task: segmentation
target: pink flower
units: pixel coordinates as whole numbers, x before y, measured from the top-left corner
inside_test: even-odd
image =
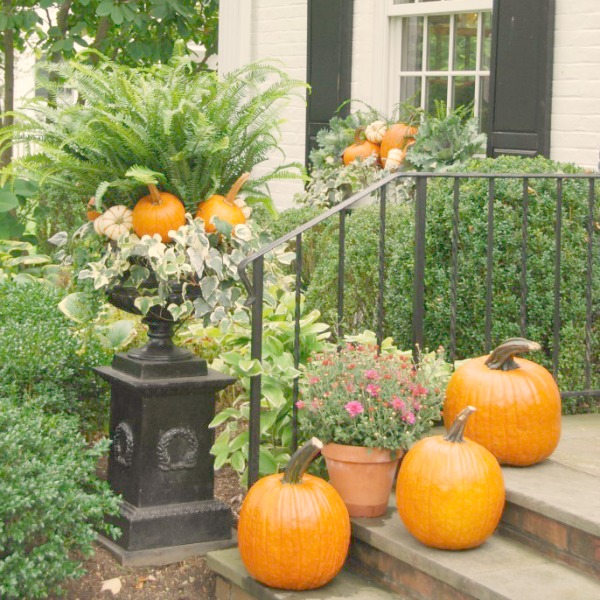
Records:
[[[310,407],[312,411],[316,411],[322,407],[322,401],[319,399],[315,397],[311,402],[311,407]]]
[[[349,382],[345,385],[347,392],[352,393],[354,393],[355,389],[355,387],[353,383],[351,382]]]
[[[397,396],[393,396],[392,399],[392,406],[395,410],[400,411],[404,410],[406,406],[405,402]]]
[[[366,392],[371,395],[371,396],[376,397],[378,396],[381,389],[381,387],[375,384],[368,384],[366,387]]]
[[[354,417],[364,412],[364,408],[359,401],[350,401],[345,405],[345,409],[350,415],[350,416]]]
[[[300,400],[296,402],[296,407],[301,410],[301,409],[305,408],[306,405],[304,401]]]
[[[409,424],[414,424],[416,419],[415,420],[415,416],[412,412],[408,412],[407,414],[403,416],[403,420]]]
[[[368,379],[371,380],[375,380],[375,381],[379,379],[379,373],[377,370],[373,369],[369,369],[364,372],[364,376]]]
[[[320,382],[321,381],[319,377],[317,376],[311,376],[309,380],[309,384],[315,384]]]

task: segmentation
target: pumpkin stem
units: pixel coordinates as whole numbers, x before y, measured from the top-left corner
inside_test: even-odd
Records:
[[[539,343],[522,338],[512,338],[505,341],[490,354],[485,363],[490,369],[508,371],[520,368],[514,358],[515,354],[519,354],[527,352],[536,351],[542,349]]]
[[[462,410],[455,419],[449,430],[444,438],[447,441],[458,443],[462,443],[463,441],[464,432],[468,419],[476,410],[473,406],[468,406]]]
[[[312,460],[316,457],[323,447],[323,443],[317,438],[313,437],[294,452],[287,465],[281,483],[294,484],[300,483],[303,476]]]
[[[147,186],[149,190],[152,203],[152,204],[157,205],[161,204],[161,196],[159,191],[156,185],[154,184],[148,184]]]
[[[236,198],[238,193],[242,187],[250,177],[250,173],[246,172],[241,175],[234,183],[228,193],[226,194],[225,199],[229,204],[233,204],[233,203]]]
[[[366,127],[364,126],[360,126],[362,127],[358,127],[355,131],[354,140],[355,144],[362,144],[366,139],[366,133],[365,135]]]

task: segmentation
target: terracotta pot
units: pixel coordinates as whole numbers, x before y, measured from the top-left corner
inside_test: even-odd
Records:
[[[370,448],[329,443],[325,445],[321,452],[326,461],[331,483],[338,492],[344,501],[351,517],[376,517],[382,515],[386,512],[398,463],[404,451],[402,450],[393,451],[376,448]]]

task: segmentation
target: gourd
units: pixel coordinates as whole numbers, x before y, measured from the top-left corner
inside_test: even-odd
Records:
[[[355,133],[355,143],[347,147],[342,154],[342,158],[344,165],[348,165],[355,160],[363,160],[375,154],[378,158],[380,149],[379,145],[372,142],[367,139],[363,139],[364,132],[364,128],[358,128]]]
[[[418,127],[403,123],[397,123],[390,126],[383,137],[381,144],[380,155],[382,164],[385,168],[389,152],[394,148],[398,148],[403,150],[414,142],[414,138],[418,131]]]
[[[250,175],[249,173],[244,173],[235,182],[225,197],[218,195],[214,195],[199,204],[197,209],[196,218],[200,218],[204,220],[205,224],[205,232],[212,233],[216,231],[216,225],[210,221],[213,216],[228,223],[233,226],[246,223],[246,217],[243,208],[239,206],[235,203],[236,196],[248,179]]]
[[[406,149],[402,150],[398,148],[393,148],[389,151],[385,165],[385,169],[389,170],[397,168],[402,165],[403,162],[406,155]]]
[[[86,213],[87,219],[90,221],[95,221],[101,214],[99,211],[95,210],[95,198],[91,197],[89,201],[88,201]]]
[[[504,342],[489,355],[469,360],[454,372],[448,384],[444,406],[444,422],[447,427],[461,410],[468,404],[477,408],[478,412],[470,421],[466,430],[466,435],[486,447],[503,465],[526,466],[535,464],[550,456],[559,443],[561,428],[561,401],[559,389],[551,374],[543,366],[522,358],[515,358],[515,355],[540,349],[540,344],[521,338],[513,338]]]
[[[242,504],[238,527],[238,545],[242,560],[251,576],[267,586],[291,590],[303,590],[321,587],[334,578],[344,563],[350,542],[350,523],[347,508],[336,490],[323,479],[305,473],[309,463],[324,446],[318,439],[312,438],[292,455],[283,475],[277,474],[264,477],[252,486]]]
[[[381,144],[383,137],[387,130],[387,125],[385,121],[379,120],[368,125],[365,129],[365,136],[367,140],[377,145]]]
[[[170,242],[169,231],[176,230],[186,223],[185,208],[182,202],[174,194],[158,191],[156,173],[138,168],[131,168],[127,174],[146,184],[150,193],[138,200],[133,210],[133,227],[136,234],[140,237],[144,235],[160,235],[162,242],[166,243]]]
[[[123,205],[116,205],[108,209],[94,220],[94,229],[99,235],[103,235],[116,242],[121,236],[130,232],[133,227],[133,214],[130,209]]]
[[[423,438],[410,449],[402,462],[397,481],[396,500],[399,514],[409,532],[425,545],[441,549],[456,550],[476,547],[483,543],[495,530],[501,517],[505,500],[505,491],[501,468],[493,455],[481,445],[463,437],[466,422],[475,409],[469,405],[457,417],[447,434]]]

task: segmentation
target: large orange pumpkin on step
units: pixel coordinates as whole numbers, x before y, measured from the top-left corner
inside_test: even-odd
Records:
[[[364,138],[365,127],[361,127],[356,130],[355,135],[355,142],[344,150],[342,158],[344,165],[348,165],[355,160],[359,159],[361,161],[375,154],[379,158],[380,146]]]
[[[447,428],[466,405],[476,406],[477,412],[467,426],[466,435],[486,447],[501,463],[516,466],[528,466],[539,462],[551,455],[560,440],[561,424],[561,401],[559,389],[551,374],[542,366],[522,358],[514,358],[518,354],[540,349],[539,344],[522,338],[513,338],[504,342],[489,355],[470,360],[457,369],[449,381],[444,406],[444,422]]]
[[[159,234],[164,243],[170,242],[169,231],[176,230],[186,223],[185,210],[184,206],[180,200],[172,194],[167,192],[160,192],[155,184],[148,184],[149,194],[141,198],[136,204],[133,210],[133,229],[138,236]]]
[[[380,157],[384,168],[385,166],[388,154],[391,149],[396,148],[403,150],[414,143],[418,128],[414,126],[404,123],[397,123],[390,126],[387,130],[382,139],[380,151]]]
[[[237,206],[234,202],[238,193],[249,177],[250,173],[244,173],[235,182],[225,197],[218,195],[214,195],[199,204],[197,209],[196,218],[200,218],[204,220],[205,224],[205,232],[212,233],[216,231],[216,226],[210,221],[213,216],[228,223],[233,226],[246,223],[246,218],[241,207]]]
[[[399,514],[409,532],[425,545],[441,549],[454,550],[473,548],[483,543],[495,530],[501,517],[505,500],[505,492],[502,471],[495,457],[481,445],[463,437],[465,425],[474,408],[468,406],[459,414],[446,436],[434,436],[423,438],[408,451],[401,465],[396,488],[396,501]]]
[[[344,563],[350,542],[350,523],[347,509],[337,491],[323,479],[305,473],[306,467],[324,445],[314,437],[303,446],[291,457],[284,474],[276,474],[262,478],[249,490],[241,509],[238,528],[238,545],[242,560],[250,575],[266,586],[291,590],[303,590],[321,587],[333,579]]]

